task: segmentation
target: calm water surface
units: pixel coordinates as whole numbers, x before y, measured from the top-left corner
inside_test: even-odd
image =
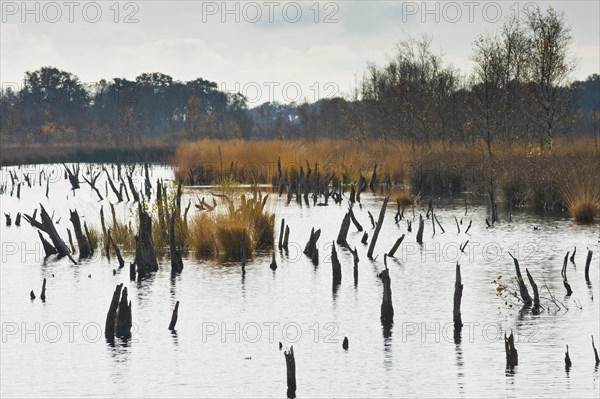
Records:
[[[372,262],[366,258],[367,247],[359,243],[362,235],[351,225],[348,241],[359,250],[359,285],[353,285],[351,253],[338,247],[343,275],[341,286],[333,291],[330,252],[347,206],[301,207],[270,194],[268,206],[276,215],[276,237],[283,217],[291,229],[289,254],[277,252],[278,270],[269,269],[270,253],[260,253],[250,260],[242,277],[240,265],[185,257],[183,274],[171,280],[169,258],[161,259],[161,270],[144,282],[129,282],[128,267],[112,275],[118,264],[98,255],[75,266],[67,260],[45,259],[36,230],[23,220],[20,227],[13,225],[17,211],[31,214],[40,202],[52,214],[60,234],[66,239],[70,209],[76,209],[88,225],[99,227],[99,210],[102,203],[108,216],[108,201],[116,202],[111,192],[101,203],[86,183],[73,193],[60,165],[11,168],[20,176],[28,172],[35,181],[33,187],[22,186],[20,199],[11,194],[7,167],[1,177],[9,190],[0,196],[2,212],[12,214],[12,227],[0,226],[2,257],[0,270],[2,335],[1,352],[1,396],[254,397],[286,397],[285,359],[278,347],[279,340],[287,347],[293,344],[296,357],[298,397],[386,397],[397,396],[450,397],[599,397],[600,384],[591,346],[591,334],[600,347],[599,227],[577,225],[563,215],[543,215],[516,210],[510,222],[503,211],[500,222],[488,229],[485,224],[486,207],[470,205],[466,216],[463,201],[440,200],[436,213],[446,232],[426,221],[423,247],[415,243],[417,220],[410,234],[405,221],[394,224],[395,204],[389,205]],[[494,279],[515,276],[509,251],[519,258],[524,273],[527,267],[540,287],[544,282],[569,311],[550,309],[537,316],[510,306],[496,296]],[[101,331],[115,286],[121,282],[128,288],[135,323],[132,341],[108,346]],[[396,321],[389,333],[383,331],[379,319],[383,284],[376,276],[383,268],[383,256],[402,233],[407,235],[395,258],[388,260]],[[451,323],[455,264],[460,261],[463,281],[462,317],[465,324],[460,344],[454,343]],[[366,192],[354,214],[372,237],[367,210],[377,218],[383,198]],[[514,330],[520,363],[513,373],[506,373],[503,334]],[[301,253],[312,227],[321,228],[319,267]],[[577,246],[576,261],[567,268],[573,295],[566,299],[560,271],[564,254]],[[212,204],[209,188],[186,188],[183,203],[203,196]],[[181,301],[176,334],[167,329],[175,302]],[[583,277],[587,248],[594,250],[589,286]],[[172,179],[172,169],[157,166],[152,169],[153,186],[157,178]],[[47,281],[46,303],[28,298],[30,289],[39,295],[44,277]],[[49,199],[38,181],[41,169],[51,178]],[[117,204],[118,217],[131,218],[133,205]],[[564,367],[564,351],[568,343],[573,366],[568,373]],[[340,345],[346,335],[351,347],[345,352]],[[457,247],[469,239],[464,255]],[[453,216],[463,223],[459,235]],[[464,233],[470,219],[474,223],[468,234]],[[426,209],[415,209],[416,220]],[[104,176],[98,182],[105,195]],[[412,210],[406,209],[405,216],[412,220]],[[141,188],[142,178],[137,175],[136,185]],[[124,254],[128,263],[134,254]],[[549,291],[540,288],[547,299]]]

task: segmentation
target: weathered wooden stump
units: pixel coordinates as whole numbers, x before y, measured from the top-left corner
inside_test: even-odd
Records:
[[[169,235],[170,250],[171,262],[171,275],[174,276],[177,274],[182,272],[183,268],[183,264],[182,259],[181,252],[176,243],[175,226],[175,222],[176,214],[172,213],[170,218]]]
[[[80,258],[89,258],[91,253],[90,249],[90,245],[86,237],[83,233],[81,226],[80,219],[76,209],[75,211],[70,211],[70,220],[73,226],[76,239],[78,243]]]
[[[347,242],[347,236],[350,224],[351,219],[349,213],[346,213],[343,219],[338,236],[336,242],[339,245],[343,247],[349,247],[348,243]]]
[[[354,263],[353,269],[354,285],[357,286],[358,282],[358,266],[359,260],[357,250],[355,246],[354,250],[350,249],[348,250],[352,253],[353,257],[353,265]]]
[[[46,278],[44,278],[43,281],[40,297],[40,298],[44,303],[46,299]]]
[[[461,331],[463,326],[461,312],[461,304],[463,289],[460,266],[457,261],[455,275],[455,284],[453,306],[453,319],[454,325],[455,335]]]
[[[270,266],[270,268],[274,271],[278,268],[275,255],[275,252],[273,252],[272,255],[272,260]]]
[[[136,243],[136,247],[135,262],[138,268],[137,272],[139,277],[143,277],[149,272],[158,271],[158,264],[152,238],[152,222],[151,218],[146,211],[143,211],[140,206],[139,211],[139,228]]]
[[[534,295],[532,313],[535,314],[539,314],[540,312],[540,300],[538,287],[533,278],[529,272],[527,268],[526,269],[526,273],[528,277],[528,279],[532,287],[533,293]]]
[[[573,292],[569,283],[568,284],[567,274],[566,276],[567,270],[567,262],[569,254],[569,252],[568,251],[564,258],[562,270],[561,274],[563,278],[563,284],[567,292],[566,296],[571,296]]]
[[[294,353],[292,345],[288,351],[284,351],[285,361],[286,361],[287,383],[287,398],[292,399],[296,398],[296,393],[297,385],[296,387],[295,362],[295,358]]]
[[[469,224],[466,230],[465,229],[465,234],[469,234],[468,233],[472,225],[472,219],[471,221],[470,219]]]
[[[348,350],[349,346],[349,342],[347,337],[344,337],[343,344],[342,342],[342,347],[344,350]]]
[[[122,282],[121,284],[117,285],[114,291],[112,299],[107,314],[105,325],[105,338],[111,342],[115,341],[114,340],[115,332],[115,327],[117,314],[117,310],[119,305],[119,300],[123,286]]]
[[[566,345],[565,360],[565,368],[567,372],[568,372],[572,365],[571,359],[570,358],[568,345]]]
[[[354,224],[358,231],[363,231],[363,228],[361,224],[359,223],[354,214],[352,207],[350,207],[348,211],[348,213],[353,224]]]
[[[279,235],[278,247],[280,251],[283,247],[283,239],[285,227],[285,220],[286,219],[282,218],[281,223]]]
[[[110,227],[107,234],[108,236],[108,241],[116,255],[119,263],[119,268],[123,268],[125,263],[120,251],[117,245],[114,241],[111,234]]]
[[[313,260],[315,259],[315,253],[316,253],[318,257],[318,253],[317,242],[320,236],[321,232],[321,230],[319,229],[315,231],[314,228],[312,228],[309,240],[306,245],[303,253]]]
[[[131,303],[128,299],[127,292],[127,286],[122,289],[121,299],[118,306],[117,313],[115,329],[115,333],[117,337],[124,338],[126,339],[131,337],[132,318],[131,309]]]
[[[376,242],[384,220],[386,208],[389,200],[389,195],[385,197],[382,205],[375,230],[368,249],[367,256],[370,260],[374,258],[372,257]]]
[[[66,256],[75,264],[78,263],[73,259],[69,250],[64,242],[60,237],[57,232],[53,222],[51,218],[46,211],[44,207],[40,203],[41,213],[41,223],[35,220],[35,211],[34,213],[34,217],[24,214],[23,216],[26,220],[29,223],[33,226],[49,235],[53,245],[57,252],[59,258]]]
[[[58,252],[55,247],[51,244],[42,236],[41,231],[38,230],[38,234],[43,246],[45,252],[45,256],[48,257],[54,254],[57,254]]]
[[[421,214],[419,216],[419,225],[417,233],[416,238],[417,243],[422,244],[423,244],[423,235],[424,225],[424,221]]]
[[[178,318],[178,315],[179,301],[177,301],[173,310],[171,320],[168,329],[174,332]]]
[[[393,257],[395,253],[403,241],[405,237],[405,234],[401,234],[403,235],[399,238],[397,240],[391,249],[388,254],[388,256]]]
[[[381,313],[380,318],[383,325],[389,326],[393,323],[393,319],[394,311],[392,303],[392,296],[391,283],[389,275],[389,270],[387,266],[387,254],[384,254],[384,261],[385,269],[380,273],[380,277],[383,283],[383,294],[381,308]]]
[[[12,221],[11,216],[9,213],[4,213],[6,220],[6,226],[10,227],[12,225]]]
[[[20,226],[21,220],[21,213],[19,213],[21,212],[17,213],[17,215],[15,219],[15,226]]]
[[[591,336],[592,340],[592,346],[595,358],[595,364],[597,367],[600,363],[600,358],[598,354],[598,352],[595,346],[594,339],[593,335]]]
[[[365,245],[369,244],[368,243],[368,233],[365,231],[363,234],[362,238],[361,239],[361,243]]]
[[[509,254],[513,260],[515,267],[516,274],[520,292],[521,297],[524,303],[524,307],[530,307],[532,303],[532,299],[530,295],[522,277],[518,260],[509,252]]]
[[[342,279],[342,276],[341,265],[338,258],[337,253],[334,242],[332,242],[332,252],[331,256],[332,268],[332,275],[333,285],[335,286],[340,284]]]

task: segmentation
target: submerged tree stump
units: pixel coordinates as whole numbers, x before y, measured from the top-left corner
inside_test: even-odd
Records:
[[[339,245],[343,247],[349,247],[348,243],[347,242],[347,236],[350,224],[351,218],[349,214],[350,213],[346,213],[343,219],[338,236],[336,242]]]
[[[422,244],[423,244],[423,239],[424,221],[422,216],[420,213],[419,218],[419,225],[417,233],[416,238],[417,243]]]
[[[600,358],[598,354],[598,352],[595,346],[594,339],[593,335],[591,336],[592,340],[592,346],[595,358],[595,364],[597,367],[600,363]]]
[[[174,276],[178,273],[182,273],[183,265],[181,252],[176,244],[175,227],[175,222],[176,214],[172,213],[170,218],[169,235],[170,250],[171,262],[171,275]]]
[[[321,230],[319,229],[315,231],[314,228],[312,228],[309,240],[306,245],[304,250],[304,254],[306,255],[315,263],[316,258],[318,265],[318,253],[317,242],[321,234]]]
[[[285,220],[286,219],[282,218],[281,223],[279,235],[278,247],[280,251],[283,247],[283,239],[285,227]]]
[[[21,220],[21,213],[19,213],[21,212],[17,213],[17,215],[15,219],[15,226],[20,226]]]
[[[567,292],[566,296],[571,296],[573,292],[569,283],[568,282],[566,272],[567,274],[567,264],[569,253],[568,251],[566,255],[565,255],[561,274],[563,278],[563,284]]]
[[[42,236],[41,231],[38,230],[38,234],[43,246],[45,252],[45,256],[48,257],[52,255],[57,254],[58,252],[55,247],[51,244]]]
[[[383,223],[388,202],[389,198],[389,195],[385,197],[382,205],[375,230],[368,249],[367,256],[370,260],[374,258],[372,257],[376,242]]]
[[[171,320],[168,329],[174,332],[178,317],[178,315],[179,301],[177,301],[173,310]]]
[[[136,247],[135,262],[138,268],[137,272],[140,277],[144,277],[149,272],[158,271],[158,264],[152,238],[152,222],[151,218],[146,211],[142,210],[140,206],[139,211],[139,228],[136,243]]]
[[[117,245],[114,241],[111,234],[110,227],[107,234],[108,236],[108,241],[116,255],[119,263],[119,268],[123,268],[125,263],[120,251]]]
[[[6,226],[9,227],[12,225],[11,215],[8,213],[4,213],[6,220]]]
[[[516,274],[519,288],[521,297],[524,303],[524,307],[530,307],[532,303],[532,299],[529,293],[526,285],[521,274],[519,263],[517,259],[509,252],[509,254],[513,260],[515,267]]]
[[[289,236],[290,232],[289,225],[286,225],[283,244],[283,249],[287,251],[288,250],[288,246]]]
[[[43,281],[40,297],[40,298],[44,303],[46,299],[46,278],[44,278]]]
[[[70,220],[73,226],[76,239],[78,243],[80,258],[84,259],[90,257],[91,252],[90,249],[90,245],[86,237],[83,233],[81,226],[80,219],[76,209],[75,211],[70,211]]]
[[[572,365],[571,359],[570,358],[568,345],[566,345],[565,360],[565,368],[567,372],[568,372]]]
[[[539,314],[540,312],[540,300],[538,287],[533,278],[529,272],[527,268],[526,269],[526,273],[528,277],[528,279],[532,287],[533,293],[534,295],[532,313],[535,314]]]
[[[397,240],[391,249],[388,254],[388,256],[393,257],[395,253],[403,241],[405,237],[405,234],[401,234],[403,235],[399,238]]]
[[[461,304],[463,289],[460,266],[458,261],[456,265],[455,278],[455,284],[453,306],[453,319],[454,325],[455,335],[461,331],[463,326],[461,312]]]
[[[292,345],[288,351],[284,351],[285,360],[286,362],[287,384],[287,398],[292,399],[296,398],[296,393],[297,385],[296,387],[295,358],[293,349]]]
[[[389,270],[387,266],[387,254],[384,254],[384,261],[385,269],[380,273],[380,277],[383,283],[383,293],[380,316],[381,321],[384,326],[390,326],[393,322],[394,311],[392,303],[392,296],[391,283],[389,275]]]
[[[274,271],[278,268],[275,255],[275,252],[273,252],[272,255],[272,260],[270,266],[270,268]]]
[[[33,217],[25,214],[23,216],[32,226],[48,234],[52,242],[53,246],[56,250],[59,258],[66,256],[75,264],[78,264],[72,257],[70,251],[62,239],[58,234],[51,218],[46,211],[44,207],[40,203],[41,213],[41,223],[35,220],[35,211]]]
[[[368,233],[365,231],[363,234],[362,238],[361,239],[361,243],[365,245],[367,245],[368,241]]]
[[[332,272],[333,286],[338,285],[341,283],[342,277],[341,265],[338,258],[334,242],[332,242],[332,252],[331,256],[332,268]]]
[[[352,222],[355,226],[359,232],[364,230],[361,224],[359,223],[354,214],[352,207],[350,207],[348,211],[348,213]]]
[[[117,313],[115,329],[115,333],[117,337],[126,339],[131,337],[132,318],[131,307],[131,303],[128,299],[127,293],[127,289],[125,286],[122,290],[121,299],[118,306]]]
[[[354,285],[357,286],[358,282],[358,266],[359,260],[357,250],[355,246],[354,250],[350,249],[348,250],[352,253],[353,257],[353,265],[354,263],[353,269]]]
[[[105,325],[105,338],[110,341],[114,341],[116,320],[117,315],[117,311],[119,304],[119,299],[121,295],[121,291],[123,287],[123,283],[117,285],[114,291],[112,299],[107,314]]]

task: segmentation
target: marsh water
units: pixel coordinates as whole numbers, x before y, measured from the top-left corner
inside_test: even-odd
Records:
[[[343,275],[340,287],[332,288],[331,249],[347,207],[347,195],[339,206],[330,201],[328,206],[302,206],[271,193],[267,206],[276,216],[276,238],[282,217],[291,228],[289,253],[276,250],[277,271],[269,269],[271,253],[264,250],[248,260],[244,276],[239,263],[198,259],[186,253],[183,272],[172,280],[168,257],[160,259],[160,271],[140,282],[130,282],[128,267],[119,270],[115,258],[109,261],[98,253],[74,266],[66,259],[45,258],[36,230],[23,219],[19,228],[14,223],[17,212],[32,214],[41,202],[51,215],[66,242],[70,209],[76,209],[89,226],[99,227],[99,207],[116,201],[111,192],[102,202],[83,181],[79,190],[72,191],[61,164],[2,168],[2,182],[8,190],[0,195],[1,213],[11,213],[13,226],[0,225],[2,258],[0,269],[2,330],[0,387],[2,397],[44,396],[207,397],[286,397],[286,365],[279,343],[295,347],[297,397],[384,397],[399,396],[448,397],[599,397],[600,391],[599,369],[594,364],[591,335],[600,347],[599,225],[578,225],[561,213],[537,213],[529,208],[500,213],[500,221],[488,229],[484,220],[489,217],[484,198],[469,196],[466,210],[463,198],[435,200],[435,212],[445,231],[426,220],[422,247],[414,241],[419,214],[426,215],[426,205],[415,207],[413,231],[408,233],[406,220],[395,223],[396,206],[390,201],[375,250],[376,259],[368,261],[361,234],[351,224],[348,242],[357,248],[360,260],[358,283],[353,282],[351,253],[337,246]],[[495,280],[510,281],[516,272],[509,252],[516,256],[540,286],[544,312],[535,316],[497,295]],[[134,326],[132,340],[107,344],[102,330],[115,286],[121,282],[129,289]],[[377,275],[383,268],[383,256],[403,233],[407,236],[393,259],[388,258],[395,315],[392,330],[384,331],[379,318],[383,286]],[[452,317],[455,265],[460,262],[463,282],[462,318],[465,325],[459,344],[453,338]],[[371,238],[373,232],[367,211],[377,218],[384,196],[365,192],[353,211]],[[319,266],[314,266],[302,252],[312,227],[321,229]],[[520,364],[512,371],[506,371],[503,335],[514,331]],[[576,247],[575,262],[567,264],[567,277],[574,294],[566,298],[561,273],[564,254]],[[212,204],[211,187],[185,187],[183,203],[203,197]],[[117,217],[133,220],[134,203],[116,203]],[[166,166],[151,167],[151,178],[173,179],[173,171]],[[13,170],[22,182],[20,200],[12,190],[8,170]],[[167,329],[176,300],[180,304],[176,333]],[[583,277],[587,248],[593,250],[589,285]],[[49,199],[45,197],[46,183],[39,184],[40,171],[50,179]],[[563,358],[567,344],[573,365],[567,372]],[[44,277],[48,280],[45,303],[38,298]],[[104,175],[97,182],[103,197],[105,193]],[[413,209],[405,209],[405,219],[413,220]],[[28,173],[33,183],[30,189],[22,178]],[[567,310],[547,299],[553,294]],[[349,339],[349,350],[341,349],[344,336]],[[38,299],[30,300],[29,291],[34,290]],[[126,262],[132,261],[133,253],[125,253]],[[465,235],[466,226],[472,219],[472,229]],[[142,179],[138,174],[135,186],[141,187]],[[468,240],[464,253],[458,248]]]

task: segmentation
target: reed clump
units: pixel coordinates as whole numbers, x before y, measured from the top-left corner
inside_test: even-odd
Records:
[[[245,257],[250,257],[258,250],[272,249],[274,240],[275,215],[267,207],[267,199],[256,190],[250,199],[243,195],[238,198],[234,198],[227,196],[222,196],[223,202],[210,212],[197,213],[192,219],[189,226],[188,243],[190,249],[200,258],[220,256],[233,260],[241,260]]]
[[[567,208],[571,217],[579,222],[588,223],[594,222],[594,219],[600,215],[600,172],[590,165],[590,167],[579,169],[571,169],[563,174],[563,179],[562,194]]]

